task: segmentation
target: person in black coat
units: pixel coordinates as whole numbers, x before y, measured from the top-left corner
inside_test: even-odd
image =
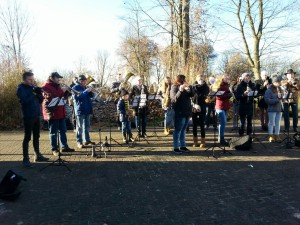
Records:
[[[243,73],[242,76],[242,80],[240,84],[238,85],[237,90],[236,97],[239,102],[240,102],[239,111],[241,125],[239,131],[239,135],[243,137],[245,130],[245,123],[247,118],[247,129],[246,131],[247,135],[251,134],[252,132],[252,128],[253,108],[253,103],[254,99],[253,97],[249,97],[248,95],[250,91],[255,91],[255,85],[251,80],[250,74],[248,73]]]
[[[193,105],[192,111],[193,131],[193,143],[194,141],[193,147],[199,147],[198,141],[197,130],[198,126],[200,126],[201,134],[201,142],[200,146],[201,148],[205,147],[205,124],[204,124],[206,113],[206,103],[205,101],[209,92],[209,87],[205,81],[204,75],[198,75],[195,83],[192,87],[192,90],[194,94],[192,105]]]
[[[191,97],[194,96],[190,86],[187,83],[184,75],[177,75],[175,82],[171,88],[170,95],[173,109],[175,113],[174,120],[173,145],[174,149],[174,153],[179,154],[183,152],[190,152],[186,147],[186,130],[192,111]],[[180,149],[179,146],[179,141],[180,143]]]

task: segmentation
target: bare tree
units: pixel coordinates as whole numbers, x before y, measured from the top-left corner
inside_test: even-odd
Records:
[[[294,9],[299,8],[299,2],[296,0],[288,0],[284,1],[278,0],[228,0],[225,4],[224,1],[216,14],[221,16],[219,18],[223,23],[239,33],[243,44],[243,51],[246,55],[254,73],[255,79],[260,79],[261,58],[264,54],[272,52],[274,55],[292,48],[299,43],[295,43],[295,37],[291,38],[291,29],[299,23],[299,13]],[[231,22],[230,15],[234,15],[238,23]],[[227,13],[229,15],[219,15],[223,12]]]
[[[32,26],[32,23],[30,19],[29,15],[22,5],[20,1],[16,0],[11,0],[13,1],[8,1],[0,7],[0,24],[1,36],[0,40],[2,51],[2,58],[3,56],[10,61],[12,60],[11,64],[14,63],[14,65],[22,69],[24,67],[28,64],[25,57],[23,50],[25,40]]]
[[[100,86],[101,87],[106,86],[110,78],[112,78],[115,72],[115,65],[110,61],[108,52],[103,50],[98,50],[96,55],[94,59],[95,67],[95,73],[94,71],[95,78],[98,82]]]

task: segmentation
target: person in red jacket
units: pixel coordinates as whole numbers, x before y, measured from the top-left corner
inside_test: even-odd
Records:
[[[219,82],[216,81],[214,85],[218,85],[220,86],[216,87],[217,91],[224,91],[223,95],[217,96],[216,97],[216,104],[215,106],[216,112],[220,119],[219,130],[219,143],[222,145],[228,145],[228,142],[225,141],[224,135],[226,126],[227,116],[227,112],[230,108],[230,104],[229,100],[232,95],[229,88],[229,76],[226,74],[222,75],[224,76],[218,78],[222,80]]]
[[[68,97],[70,93],[67,90],[68,88],[60,86],[60,78],[64,78],[56,72],[52,72],[48,80],[43,87],[44,101],[42,105],[43,109],[43,113],[44,119],[48,121],[49,125],[49,135],[51,148],[53,155],[58,156],[59,152],[58,142],[57,139],[57,134],[59,130],[59,135],[61,147],[62,148],[61,152],[72,152],[75,150],[68,146],[67,141],[66,130],[67,132],[65,119],[66,115],[65,106],[57,103],[50,107],[49,105],[53,99],[57,98],[57,100],[61,99],[63,100]]]

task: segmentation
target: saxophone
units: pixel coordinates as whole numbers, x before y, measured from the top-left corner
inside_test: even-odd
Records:
[[[166,90],[164,99],[163,100],[163,108],[166,109],[170,106],[171,101],[170,96],[170,92],[171,84],[168,84],[168,86]]]

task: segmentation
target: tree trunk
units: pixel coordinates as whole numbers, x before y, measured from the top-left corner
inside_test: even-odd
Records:
[[[182,0],[182,21],[183,41],[182,49],[183,57],[183,64],[185,68],[186,69],[187,69],[188,59],[189,54],[190,38],[189,24],[190,20],[189,15],[190,4],[190,0]]]

